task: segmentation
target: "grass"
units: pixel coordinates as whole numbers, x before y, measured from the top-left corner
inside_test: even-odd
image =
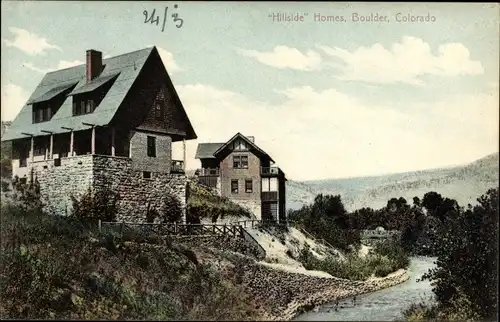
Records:
[[[93,227],[71,217],[50,216],[36,211],[28,211],[10,206],[2,206],[1,217],[0,292],[4,300],[0,301],[0,319],[107,319],[194,320],[200,319],[215,320],[230,320],[255,319],[252,302],[244,293],[241,285],[223,275],[208,263],[201,263],[194,252],[180,244],[175,244],[148,233],[130,231],[122,235],[111,232],[99,232]],[[138,242],[154,244],[158,247],[146,247]]]
[[[373,275],[377,277],[383,277],[402,268],[407,268],[409,265],[409,258],[405,252],[398,246],[391,241],[388,241],[377,246],[374,253],[362,258],[355,253],[350,253],[346,255],[346,260],[341,260],[330,255],[323,259],[319,259],[314,256],[308,247],[302,249],[298,259],[304,266],[307,270],[319,270],[324,271],[336,277],[352,280],[365,280]]]
[[[248,210],[234,203],[227,198],[221,197],[216,194],[210,189],[202,185],[191,182],[189,185],[189,195],[187,201],[187,207],[188,217],[196,219],[209,218],[213,220],[222,219],[226,216],[240,217],[245,218],[251,218],[252,216]]]

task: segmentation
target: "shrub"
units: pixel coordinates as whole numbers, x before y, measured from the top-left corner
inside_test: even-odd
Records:
[[[43,207],[43,203],[41,201],[40,189],[40,185],[38,180],[35,175],[33,168],[30,173],[29,180],[22,180],[17,176],[15,176],[12,182],[13,190],[13,199],[16,204],[20,207],[25,210],[33,209],[41,212]]]
[[[163,203],[162,220],[163,223],[169,223],[178,222],[182,220],[183,215],[183,211],[180,200],[174,195],[170,194],[166,194],[163,199]]]
[[[118,203],[120,199],[120,194],[112,190],[108,184],[104,184],[93,189],[90,186],[87,191],[78,199],[71,195],[72,205],[72,211],[71,215],[81,220],[91,223],[97,222],[99,220],[107,222],[115,221],[118,210]]]

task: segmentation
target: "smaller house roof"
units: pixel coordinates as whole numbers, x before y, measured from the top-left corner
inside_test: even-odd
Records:
[[[272,163],[273,162],[275,161],[264,151],[260,148],[253,142],[250,140],[245,136],[238,132],[238,133],[234,135],[231,139],[218,148],[214,153],[214,157],[215,156],[225,150],[236,138],[240,138],[244,140],[245,142],[251,146],[258,152],[269,159]]]
[[[200,143],[198,145],[196,153],[195,158],[200,159],[215,158],[214,153],[222,146],[226,144],[224,143]]]

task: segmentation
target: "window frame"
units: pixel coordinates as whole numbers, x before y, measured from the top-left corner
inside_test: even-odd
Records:
[[[231,193],[234,194],[239,194],[239,180],[237,179],[231,179],[231,187],[230,187],[231,189]],[[236,184],[236,189],[234,189],[234,184]]]
[[[156,100],[154,104],[154,116],[155,120],[160,121],[164,120],[163,119],[163,111],[164,107],[161,101],[160,100]]]
[[[237,169],[241,168],[241,156],[239,155],[233,155],[233,168],[239,168]]]
[[[150,157],[155,158],[157,157],[156,148],[156,137],[154,136],[147,136],[147,156]]]
[[[245,192],[248,193],[253,193],[253,180],[251,179],[245,179]],[[250,184],[250,189],[248,188],[248,184]]]

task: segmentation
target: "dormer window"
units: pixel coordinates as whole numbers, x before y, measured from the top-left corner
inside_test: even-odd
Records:
[[[54,87],[34,99],[30,99],[27,103],[32,105],[32,122],[37,123],[49,121],[57,112],[66,99],[66,94],[70,91],[75,87],[76,83],[67,84]]]
[[[160,121],[163,120],[163,105],[161,101],[155,101],[155,119]]]
[[[52,110],[49,102],[43,102],[41,103],[33,104],[33,112],[32,110],[33,123],[38,123],[45,122],[50,120],[52,116]]]
[[[73,114],[74,116],[88,114],[94,112],[96,106],[95,101],[93,97],[89,95],[77,95],[73,96]]]

